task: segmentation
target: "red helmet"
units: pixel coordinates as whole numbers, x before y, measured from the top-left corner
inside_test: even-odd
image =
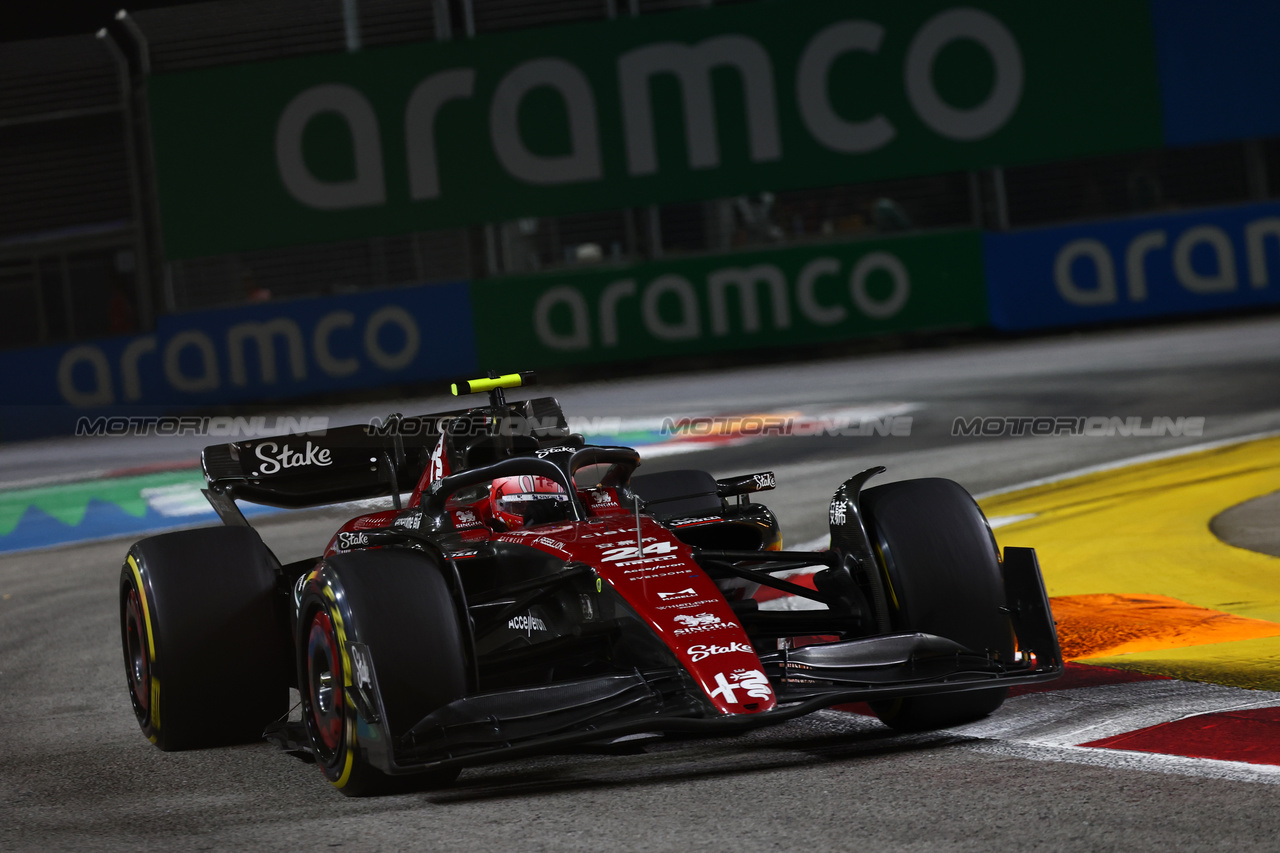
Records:
[[[569,499],[563,487],[553,480],[540,476],[523,475],[493,480],[490,488],[490,505],[494,518],[509,530],[519,529],[529,524],[561,517]]]

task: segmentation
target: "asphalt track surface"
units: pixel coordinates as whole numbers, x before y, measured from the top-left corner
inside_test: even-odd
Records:
[[[330,789],[315,769],[264,744],[178,754],[161,753],[141,738],[129,708],[121,667],[116,601],[119,565],[129,542],[116,540],[4,556],[0,561],[0,767],[0,849],[425,849],[452,850],[1083,850],[1275,850],[1280,832],[1280,772],[1261,766],[1054,746],[1052,737],[1032,742],[1018,734],[1097,719],[1106,735],[1109,687],[1085,704],[1079,691],[1061,691],[1051,706],[1031,696],[1015,698],[988,721],[950,731],[902,736],[863,716],[830,711],[737,738],[658,742],[631,753],[556,755],[467,770],[451,789],[353,801]],[[953,477],[975,494],[993,491],[1090,466],[1280,429],[1280,320],[1265,318],[1131,331],[1117,331],[548,389],[571,415],[627,418],[790,411],[823,412],[893,403],[912,404],[911,436],[781,436],[651,461],[644,470],[697,466],[721,476],[771,468],[780,484],[770,498],[790,545],[809,542],[824,534],[826,500],[844,478],[875,463],[890,469],[879,481],[925,476]],[[0,486],[192,458],[199,440],[64,440],[0,448]],[[955,417],[1204,417],[1203,436],[953,438]],[[265,538],[285,561],[315,554],[336,524],[335,512],[273,516],[261,524]],[[454,407],[437,398],[327,411],[334,424],[396,409],[409,413]],[[1169,708],[1196,690],[1232,691],[1177,681],[1162,689]],[[217,685],[210,700],[229,702],[235,685]],[[1233,691],[1239,696],[1280,704],[1275,694]]]

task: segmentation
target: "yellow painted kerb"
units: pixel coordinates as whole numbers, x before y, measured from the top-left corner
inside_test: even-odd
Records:
[[[1249,618],[1280,622],[1280,559],[1234,547],[1219,540],[1209,529],[1209,522],[1225,509],[1280,489],[1280,440],[1280,436],[1097,473],[987,498],[980,503],[988,516],[1031,516],[996,531],[1001,546],[1036,547],[1050,597],[1109,593],[1164,595],[1201,607]],[[1171,649],[1096,659],[1089,662],[1246,686],[1280,689],[1280,637]]]

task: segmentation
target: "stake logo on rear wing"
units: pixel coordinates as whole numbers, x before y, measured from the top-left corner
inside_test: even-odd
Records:
[[[722,498],[770,490],[776,488],[776,478],[772,471],[761,472],[720,479],[716,481],[718,495]]]
[[[383,435],[364,424],[328,430],[324,435],[281,436],[208,446],[202,453],[202,468],[212,490],[255,503],[295,508],[385,496],[416,483],[430,450],[440,441],[440,433],[424,425],[412,435]]]

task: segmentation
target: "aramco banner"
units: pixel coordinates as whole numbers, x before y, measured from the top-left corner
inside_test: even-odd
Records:
[[[124,411],[131,407],[158,407],[158,411],[181,411],[184,407],[281,400],[348,389],[366,389],[456,376],[476,369],[467,284],[458,282],[275,302],[163,316],[154,334],[115,337],[66,345],[0,353],[0,373],[4,378],[2,439],[24,432],[15,421],[44,410],[68,413]]]
[[[981,235],[973,230],[657,262],[631,267],[486,280],[471,284],[477,348],[481,364],[498,370],[639,360],[685,355],[809,345],[893,332],[979,327],[987,324]]]
[[[992,322],[997,328],[1013,330],[1074,326],[1179,314],[1196,314],[1280,303],[1280,202],[1231,206],[997,234],[985,234],[985,253]]]
[[[398,233],[514,218],[694,200],[1075,157],[1159,146],[1161,131],[1155,55],[1147,0],[841,2],[759,2],[567,26],[156,75],[148,83],[165,251],[172,258]]]

